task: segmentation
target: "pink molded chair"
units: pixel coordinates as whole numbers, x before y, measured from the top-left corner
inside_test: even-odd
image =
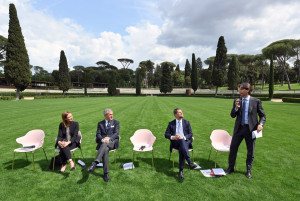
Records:
[[[136,131],[135,131],[134,135],[130,138],[131,141],[134,146],[133,149],[133,154],[132,167],[134,163],[134,152],[141,152],[152,151],[152,167],[154,167],[154,160],[153,149],[153,145],[156,139],[156,138],[149,129],[140,129]]]
[[[32,130],[28,132],[25,136],[16,139],[16,141],[17,143],[22,144],[23,147],[21,148],[14,149],[12,167],[12,171],[14,168],[14,167],[15,152],[24,152],[26,156],[27,161],[28,161],[27,152],[32,152],[33,160],[33,170],[34,168],[34,151],[40,148],[42,148],[44,152],[47,162],[48,160],[46,154],[43,147],[45,135],[43,130],[42,130],[36,129],[38,130]]]
[[[80,146],[78,147],[73,148],[75,149],[70,150],[73,154],[73,159],[75,164],[76,161],[75,156],[75,152],[73,152],[79,148],[81,152],[82,158],[84,159],[82,152],[81,146],[82,136],[81,132],[79,131],[78,130],[78,135],[80,138]],[[54,153],[53,162],[53,170],[54,172],[55,161],[55,157],[56,153],[59,153],[60,151],[60,149],[58,148],[56,148]],[[56,137],[55,142],[57,142],[57,138]]]
[[[224,152],[228,152],[230,151],[230,147],[232,138],[227,131],[223,130],[213,130],[210,137],[212,146],[210,152],[208,160],[210,159],[211,151],[213,147],[216,151],[215,166],[216,169],[216,165],[217,155],[218,151]]]

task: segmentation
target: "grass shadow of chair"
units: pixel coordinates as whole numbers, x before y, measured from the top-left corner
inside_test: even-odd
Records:
[[[30,165],[31,165],[32,161],[31,161],[24,159],[17,159],[15,160],[14,161],[14,170],[19,169],[25,168],[26,167]],[[13,161],[12,160],[7,162],[2,163],[4,167],[5,165],[4,169],[9,170],[13,169],[12,168],[12,163]]]
[[[165,174],[166,176],[171,177],[176,177],[177,175],[177,173],[173,171],[172,167],[171,170],[168,165],[165,165],[169,163],[169,160],[166,158],[154,158],[155,160],[155,167],[154,167],[156,172]],[[140,157],[139,160],[150,165],[152,164],[152,162],[151,158]]]

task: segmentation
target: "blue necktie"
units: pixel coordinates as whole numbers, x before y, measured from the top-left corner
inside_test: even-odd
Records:
[[[182,126],[181,128],[181,123],[182,122],[178,121],[178,131],[179,135],[184,136]]]
[[[243,98],[242,105],[242,125],[246,124],[245,123],[245,121],[246,115],[245,117],[246,113],[246,99]]]

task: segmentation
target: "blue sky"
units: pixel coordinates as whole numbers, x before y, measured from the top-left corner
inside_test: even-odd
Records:
[[[295,39],[300,39],[300,20],[299,16],[300,0],[232,0],[228,1],[220,0],[0,0],[0,34],[7,38],[9,15],[9,3],[14,3],[16,7],[31,65],[43,67],[50,72],[58,67],[60,51],[64,50],[68,61],[69,69],[76,65],[95,66],[97,61],[105,61],[120,68],[123,66],[116,60],[120,58],[129,58],[135,61],[129,68],[135,70],[140,62],[149,59],[157,65],[164,61],[169,61],[179,65],[183,71],[186,59],[191,61],[192,53],[203,60],[215,55],[218,38],[224,36],[228,54],[261,54],[261,49],[275,41],[288,38]]]
[[[76,23],[80,25],[84,26],[85,30],[96,35],[104,31],[110,31],[122,34],[122,35],[127,34],[125,30],[127,26],[132,25],[136,25],[142,20],[146,20],[156,24],[161,24],[160,16],[156,16],[151,12],[154,12],[149,5],[153,4],[157,1],[125,0],[50,0],[35,0],[32,5],[35,9],[40,10],[54,17],[58,20],[65,18],[70,18]]]

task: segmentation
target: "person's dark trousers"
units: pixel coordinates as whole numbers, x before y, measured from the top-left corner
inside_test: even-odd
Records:
[[[184,168],[184,165],[186,159],[188,163],[191,163],[191,161],[188,149],[189,147],[190,141],[186,141],[183,139],[179,139],[181,140],[172,140],[171,142],[173,147],[179,150],[179,169],[181,172]]]
[[[71,151],[69,151],[77,147],[76,144],[77,143],[73,143],[69,144],[67,147],[61,148],[60,149],[60,155],[62,160],[62,164],[66,165],[64,164],[66,164],[68,160],[72,158],[71,153]]]
[[[249,126],[243,126],[241,124],[237,133],[233,135],[230,148],[229,161],[229,168],[234,169],[237,153],[239,146],[242,140],[245,138],[245,140],[247,148],[247,156],[246,163],[247,169],[249,166],[251,170],[252,166],[252,164],[254,159],[255,139],[252,139],[252,134],[249,129]]]
[[[102,143],[98,151],[98,153],[95,159],[95,162],[100,163],[101,159],[102,157],[103,159],[103,166],[104,174],[107,174],[109,171],[109,150],[114,148],[114,142],[110,141],[108,142],[110,143]]]

